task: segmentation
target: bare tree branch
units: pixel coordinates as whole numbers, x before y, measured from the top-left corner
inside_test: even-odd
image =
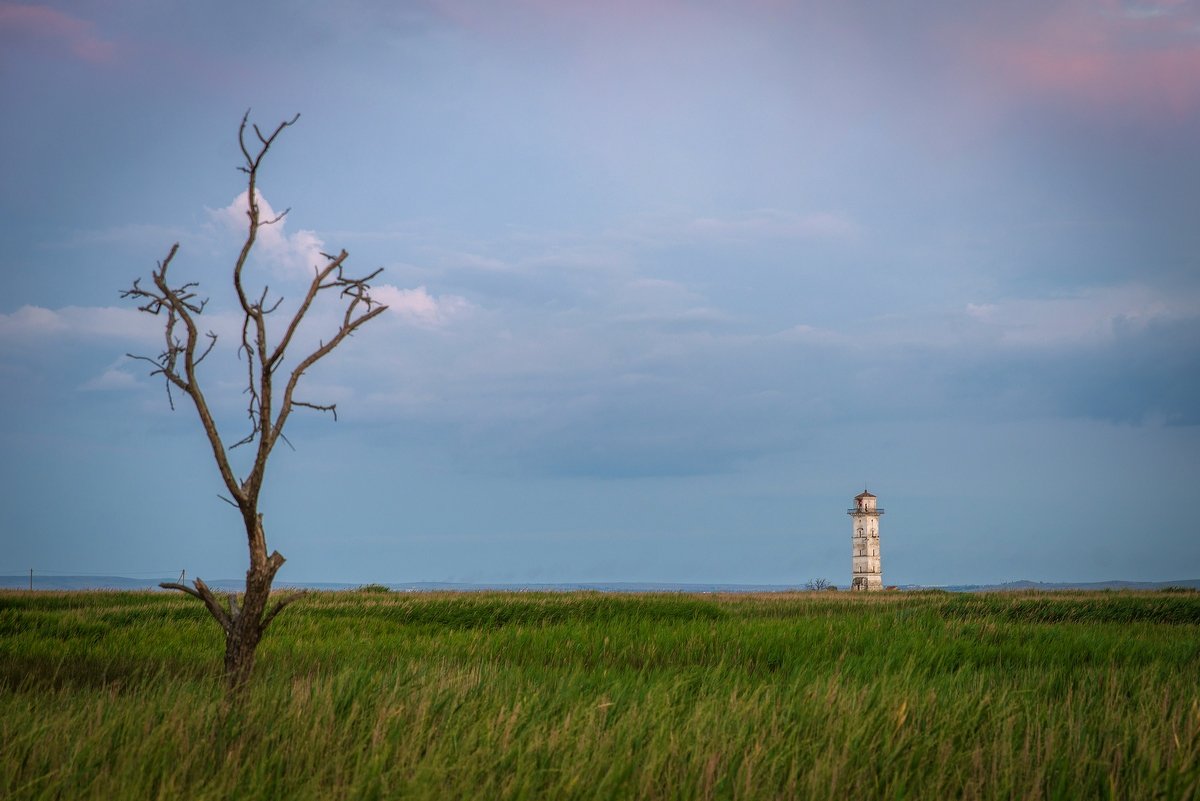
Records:
[[[319,411],[324,411],[331,412],[335,421],[337,421],[337,412],[336,403],[327,405],[317,404],[299,401],[292,401],[292,407],[305,407]]]
[[[306,591],[296,591],[285,596],[277,601],[273,608],[266,613],[263,618],[262,625],[264,630],[285,607],[308,594]]]
[[[198,365],[210,354],[217,341],[217,336],[214,332],[210,331],[205,334],[209,341],[205,349],[195,360],[195,364]]]
[[[267,221],[261,222],[259,226],[273,225],[283,220],[291,210],[290,207],[277,215],[272,219]]]
[[[170,582],[159,583],[161,588],[168,589],[174,589],[182,591],[203,601],[207,609],[227,633],[231,631],[233,624],[232,620],[221,607],[215,596],[205,582],[198,578],[193,581],[194,589],[180,583]]]

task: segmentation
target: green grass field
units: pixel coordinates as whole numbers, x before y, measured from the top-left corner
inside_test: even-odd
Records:
[[[975,596],[936,593],[728,595],[480,594],[327,593],[303,599],[277,620],[260,649],[256,678],[242,706],[222,700],[220,632],[197,601],[172,594],[2,592],[0,607],[0,799],[133,799],[548,798],[704,799],[1196,798],[1200,789],[1200,593],[1066,593]]]

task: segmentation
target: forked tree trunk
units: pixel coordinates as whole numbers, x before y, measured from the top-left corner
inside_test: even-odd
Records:
[[[257,646],[270,623],[283,608],[301,596],[304,592],[297,592],[282,597],[268,610],[273,579],[285,560],[277,551],[267,556],[260,515],[246,516],[251,555],[251,568],[247,571],[245,589],[239,604],[237,593],[228,594],[225,606],[202,579],[196,579],[192,587],[172,582],[159,584],[163,588],[180,590],[200,599],[224,631],[226,640],[224,664],[224,677],[229,692],[235,692],[245,687],[253,671]]]
[[[268,617],[266,610],[274,577],[284,558],[275,551],[268,559],[254,560],[246,575],[246,587],[240,608],[226,634],[225,676],[228,687],[233,690],[244,686],[251,674],[255,660],[256,648],[274,613]],[[261,522],[257,524],[261,533]]]
[[[266,628],[264,614],[270,595],[270,590],[273,574],[257,575],[252,570],[247,572],[246,587],[239,613],[226,633],[226,646],[224,664],[226,682],[230,689],[236,689],[244,685],[250,676],[254,666],[256,649]]]

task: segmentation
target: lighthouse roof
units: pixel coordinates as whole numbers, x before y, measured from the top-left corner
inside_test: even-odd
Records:
[[[857,496],[855,496],[855,500],[862,498],[873,498],[878,497],[866,490],[865,490]]]

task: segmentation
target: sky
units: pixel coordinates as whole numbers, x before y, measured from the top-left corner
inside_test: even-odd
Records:
[[[231,578],[246,570],[246,542],[192,408],[170,409],[163,383],[129,355],[157,355],[162,323],[119,295],[179,242],[175,277],[198,282],[218,343],[201,376],[228,443],[247,433],[231,274],[246,218],[236,127],[246,110],[264,128],[301,113],[268,156],[259,179],[264,204],[290,214],[261,238],[247,275],[293,308],[321,251],[347,250],[354,271],[382,269],[374,293],[390,307],[304,378],[304,399],[338,404],[338,419],[298,409],[270,463],[262,507],[269,545],[288,558],[277,582],[591,582],[850,583],[851,499],[866,487],[879,496],[885,585],[1200,578],[1200,541],[1191,518],[1200,479],[1200,3],[1180,0],[1055,0],[888,2],[481,0],[213,3],[149,0],[89,0],[36,4],[0,3],[0,571]],[[333,308],[320,307],[303,333],[308,345],[334,330]]]

